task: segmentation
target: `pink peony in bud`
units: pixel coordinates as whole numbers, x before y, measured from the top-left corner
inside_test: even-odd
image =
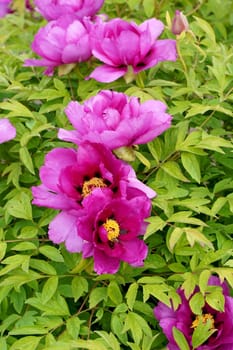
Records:
[[[83,205],[85,209],[85,214],[78,218],[78,229],[83,240],[83,258],[87,258],[93,256],[94,262],[94,270],[99,274],[110,273],[112,274],[117,272],[120,266],[120,262],[123,261],[135,267],[139,267],[143,266],[143,260],[147,257],[148,249],[146,245],[138,236],[145,234],[147,224],[144,220],[150,215],[151,203],[147,196],[143,194],[127,200],[123,198],[112,198],[111,194],[98,190],[85,199]]]
[[[45,159],[45,163],[40,170],[40,178],[43,184],[32,187],[32,193],[34,198],[32,203],[39,206],[43,206],[55,209],[62,210],[53,220],[49,226],[49,238],[55,243],[65,242],[67,249],[72,252],[81,250],[82,245],[77,233],[77,218],[83,214],[83,202],[89,195],[94,194],[99,188],[105,194],[110,193],[113,198],[125,198],[130,199],[142,195],[149,199],[154,197],[156,193],[137,179],[136,175],[132,167],[115,157],[110,150],[103,145],[96,144],[85,143],[79,147],[77,151],[73,149],[55,148],[46,155]]]
[[[0,18],[5,17],[5,15],[6,15],[11,12],[12,12],[10,8],[11,2],[11,0],[0,0]]]
[[[175,15],[172,21],[172,32],[174,35],[178,35],[185,31],[187,31],[189,28],[189,24],[186,17],[183,13],[178,10],[176,10]]]
[[[60,139],[78,144],[78,145],[85,141],[104,143],[109,149],[115,149],[124,146],[130,146],[149,142],[170,127],[171,121],[171,116],[166,113],[167,106],[162,101],[150,100],[140,104],[138,97],[129,97],[123,93],[116,92],[108,90],[102,90],[95,96],[85,101],[83,105],[73,101],[69,103],[65,110],[69,120],[76,130],[68,130],[60,129],[58,135]]]
[[[75,15],[77,19],[81,19],[86,16],[90,17],[94,16],[104,3],[104,0],[35,0],[35,3],[37,11],[40,12],[43,17],[50,21],[69,14]]]
[[[202,309],[202,315],[197,315],[193,314],[189,302],[192,296],[187,300],[183,290],[179,289],[177,291],[181,298],[181,303],[177,309],[170,308],[161,302],[154,308],[154,314],[169,342],[167,346],[168,350],[178,350],[180,349],[176,343],[175,339],[174,339],[172,330],[174,326],[184,335],[191,349],[193,349],[192,342],[192,336],[194,331],[200,323],[205,323],[209,320],[211,330],[213,331],[209,338],[204,343],[194,349],[198,350],[233,350],[233,321],[232,317],[233,311],[233,298],[230,296],[228,287],[226,283],[227,282],[221,283],[218,277],[211,276],[208,283],[210,289],[213,286],[222,288],[222,291],[225,301],[224,311],[219,311],[214,309],[206,302]],[[195,292],[200,292],[197,288]]]
[[[40,28],[36,35],[32,44],[32,50],[37,54],[43,58],[41,59],[27,59],[24,64],[24,66],[42,66],[47,67],[44,74],[53,75],[54,69],[56,67],[65,64],[74,64],[88,60],[91,56],[91,49],[89,35],[92,23],[87,18],[82,22],[72,16],[63,16],[57,20],[51,21],[44,27]]]
[[[0,119],[0,144],[8,141],[14,138],[15,138],[16,134],[16,130],[14,126],[10,123],[8,119],[2,118],[4,119]]]
[[[161,21],[154,19],[149,19],[139,25],[133,22],[127,22],[118,18],[105,22],[98,22],[92,36],[92,43],[93,47],[92,54],[105,64],[98,67],[90,74],[89,78],[93,78],[101,82],[111,82],[119,78],[124,76],[127,82],[131,81],[137,73],[157,65],[161,61],[175,61],[177,57],[176,46],[176,41],[168,39],[161,40],[157,40],[158,36],[162,33],[164,26]]]

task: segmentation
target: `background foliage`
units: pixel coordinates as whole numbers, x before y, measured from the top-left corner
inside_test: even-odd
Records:
[[[180,36],[177,43],[180,57],[176,62],[161,63],[142,74],[136,81],[126,85],[123,79],[110,84],[102,84],[92,80],[83,80],[98,63],[94,60],[88,64],[81,64],[66,76],[45,77],[40,68],[26,68],[22,66],[25,59],[33,56],[30,46],[36,31],[46,23],[36,12],[32,14],[24,10],[24,1],[17,0],[13,2],[17,11],[1,20],[0,45],[0,117],[8,117],[17,129],[17,138],[0,146],[0,202],[0,257],[1,261],[0,278],[0,350],[63,350],[80,349],[115,350],[122,349],[143,350],[166,349],[166,339],[153,315],[153,309],[159,300],[168,305],[178,306],[180,300],[175,290],[181,285],[187,297],[191,295],[196,285],[200,287],[199,299],[191,302],[193,312],[198,311],[207,287],[207,281],[210,274],[217,274],[233,288],[233,243],[232,239],[233,185],[232,121],[233,77],[233,5],[231,0],[182,1],[130,0],[106,0],[101,12],[108,14],[110,18],[119,17],[139,23],[153,16],[168,24],[162,37],[175,38],[169,28],[169,19],[177,8],[186,14],[192,31]],[[58,127],[68,128],[69,124],[63,109],[72,98],[82,102],[105,87],[140,97],[141,101],[149,99],[159,99],[166,102],[173,117],[173,126],[154,141],[137,149],[137,159],[133,164],[139,178],[157,191],[158,195],[153,201],[153,209],[145,239],[150,251],[143,268],[134,268],[123,263],[117,275],[94,275],[91,260],[82,260],[80,254],[70,254],[62,246],[55,246],[47,239],[47,225],[56,214],[54,210],[32,206],[31,186],[39,183],[38,170],[43,163],[45,154],[54,147],[71,145],[57,139]],[[219,311],[223,308],[221,292],[214,290],[208,296],[210,304]]]

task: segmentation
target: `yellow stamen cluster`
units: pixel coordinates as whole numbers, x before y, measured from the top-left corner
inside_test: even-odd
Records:
[[[195,319],[192,323],[191,328],[192,328],[196,329],[197,327],[200,323],[205,324],[209,319],[211,323],[211,325],[210,329],[214,329],[215,328],[214,325],[214,319],[212,315],[208,313],[207,314],[199,315],[197,315]]]
[[[84,198],[90,194],[95,188],[100,188],[107,187],[107,186],[102,178],[94,177],[89,180],[84,182],[83,184],[82,191],[82,195]]]
[[[107,219],[103,226],[106,229],[107,233],[107,237],[109,241],[113,241],[118,238],[118,237],[120,233],[120,229],[119,225],[116,220],[111,219]]]

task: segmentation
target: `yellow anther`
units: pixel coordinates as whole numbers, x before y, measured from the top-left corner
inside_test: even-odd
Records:
[[[83,184],[82,191],[82,196],[85,197],[89,195],[95,188],[100,188],[107,187],[107,186],[102,178],[94,177],[89,180],[84,182]]]
[[[207,314],[199,315],[197,315],[195,319],[192,323],[191,328],[192,328],[196,329],[197,327],[200,323],[205,324],[209,319],[211,323],[210,329],[214,329],[215,328],[214,325],[214,320],[213,315],[212,315],[208,313]]]
[[[120,229],[119,225],[116,220],[111,219],[107,219],[103,226],[106,229],[107,233],[107,237],[109,241],[113,241],[118,238],[118,237],[120,233]]]

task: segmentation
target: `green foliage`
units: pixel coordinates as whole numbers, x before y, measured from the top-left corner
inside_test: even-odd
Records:
[[[0,310],[1,330],[0,350],[67,350],[78,349],[119,350],[163,350],[167,342],[153,314],[153,307],[160,301],[177,309],[181,300],[175,291],[180,285],[187,298],[191,297],[190,306],[194,314],[199,315],[205,302],[218,311],[224,311],[224,299],[220,288],[212,289],[206,284],[210,275],[215,274],[227,282],[233,291],[233,266],[232,219],[233,207],[232,148],[233,52],[232,44],[233,37],[232,0],[221,2],[221,12],[218,0],[201,1],[195,8],[192,1],[184,1],[181,9],[179,1],[129,0],[106,0],[103,10],[110,18],[119,17],[140,22],[154,16],[166,23],[178,8],[188,15],[191,31],[177,37],[178,61],[162,63],[144,72],[133,82],[127,85],[123,80],[104,85],[92,80],[83,80],[93,69],[92,65],[81,64],[66,75],[50,77],[44,76],[41,68],[23,68],[23,61],[32,55],[30,47],[34,34],[45,23],[38,14],[31,14],[22,7],[23,1],[14,0],[16,12],[1,19],[0,52],[0,118],[8,117],[17,129],[16,139],[0,145],[0,191],[1,195],[0,224]],[[69,101],[75,99],[83,101],[104,88],[123,91],[129,95],[138,96],[142,102],[149,99],[160,99],[168,105],[169,113],[173,115],[172,127],[147,145],[140,145],[136,152],[136,158],[132,163],[138,177],[157,192],[145,237],[150,251],[143,268],[135,268],[122,264],[118,274],[97,276],[93,272],[93,264],[90,259],[82,260],[79,254],[69,254],[63,246],[53,245],[47,238],[48,224],[56,214],[53,210],[32,206],[31,186],[39,184],[38,172],[46,153],[54,147],[71,146],[57,139],[57,128],[70,126],[63,111]],[[208,322],[199,325],[194,331],[192,339],[193,349],[203,344],[213,332]],[[188,350],[189,346],[184,335],[174,327],[173,334],[176,342],[181,350]],[[175,38],[167,25],[163,37]],[[200,292],[193,295],[196,286],[200,287]]]

